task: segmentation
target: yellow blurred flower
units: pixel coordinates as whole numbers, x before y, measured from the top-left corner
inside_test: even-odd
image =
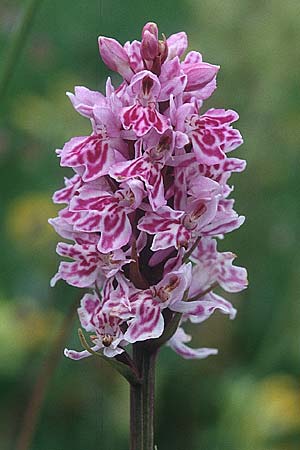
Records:
[[[277,434],[278,433],[285,432],[295,428],[300,430],[300,384],[291,375],[274,375],[265,379],[258,384],[256,392],[254,396],[254,402],[257,406],[257,412],[264,424],[264,429],[266,434],[273,433],[275,428]]]
[[[28,356],[29,353],[40,349],[45,345],[48,346],[49,342],[53,339],[57,325],[60,320],[60,315],[58,311],[54,310],[38,310],[32,299],[18,299],[17,304],[15,300],[7,302],[0,299],[0,306],[0,373],[8,373],[17,371]]]
[[[233,443],[237,448],[261,450],[298,450],[299,446],[284,441],[285,437],[294,433],[298,435],[300,428],[300,382],[292,376],[287,374],[274,374],[261,380],[257,381],[250,377],[240,378],[229,383],[228,390],[222,422],[222,427]],[[278,440],[278,444],[274,443]]]
[[[56,239],[56,235],[52,228],[48,223],[48,217],[54,217],[57,213],[57,208],[52,202],[50,194],[34,193],[30,193],[17,198],[13,201],[8,210],[6,222],[7,233],[11,240],[17,244],[17,246],[28,251],[44,251],[53,245]]]

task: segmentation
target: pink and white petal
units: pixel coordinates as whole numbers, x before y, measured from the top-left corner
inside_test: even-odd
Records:
[[[159,264],[163,261],[167,259],[167,258],[174,250],[174,248],[166,248],[168,249],[160,250],[159,250],[153,253],[153,254],[150,258],[148,263],[149,265],[149,267],[153,267]]]
[[[203,61],[202,56],[199,52],[195,51],[191,51],[189,52],[188,52],[183,62],[182,63],[183,66],[186,65],[201,63]]]
[[[217,121],[219,125],[229,124],[238,120],[239,116],[237,112],[233,110],[218,109],[212,108],[206,112],[204,116]]]
[[[155,305],[152,299],[146,300],[142,300],[136,309],[136,315],[132,320],[128,322],[129,326],[124,336],[124,338],[130,343],[152,339],[157,338],[161,336],[164,330],[164,320],[160,308],[158,304]]]
[[[218,204],[218,197],[216,196],[211,198],[212,199],[208,201],[202,200],[197,200],[192,202],[189,206],[190,214],[196,218],[194,220],[197,224],[197,230],[202,232],[202,229],[215,220]]]
[[[95,105],[102,106],[106,106],[106,99],[101,92],[95,91],[90,90],[85,87],[81,86],[75,86],[75,93],[73,94],[69,92],[66,93],[73,105],[76,111],[77,111],[83,116],[89,118],[93,118],[93,108]]]
[[[155,234],[155,233],[160,231],[171,230],[173,222],[179,223],[179,219],[184,215],[184,211],[175,210],[167,206],[163,206],[154,213],[147,212],[145,216],[141,218],[138,224],[137,228],[141,230],[145,231],[151,234]]]
[[[101,214],[95,211],[91,211],[83,214],[81,218],[76,221],[74,225],[74,230],[78,232],[91,233],[100,232],[101,230],[102,217]]]
[[[189,143],[189,139],[186,133],[184,133],[180,131],[176,131],[175,134],[175,147],[178,148],[182,148]]]
[[[169,231],[167,231],[157,232],[154,237],[153,242],[151,246],[151,250],[155,252],[159,250],[163,250],[168,249],[171,247],[176,247],[177,249],[177,235],[178,227],[176,224],[171,230],[169,226]]]
[[[192,263],[183,264],[179,269],[166,274],[160,282],[155,286],[155,290],[157,294],[163,301],[163,307],[169,307],[172,311],[174,306],[179,302],[182,302],[184,296],[184,292],[188,290],[191,283],[191,277]]]
[[[168,58],[166,59],[170,60],[176,57],[176,56],[180,57],[186,50],[188,45],[188,41],[187,36],[185,32],[179,32],[169,36],[167,39],[168,53]]]
[[[124,349],[119,347],[113,348],[110,345],[109,347],[105,347],[103,348],[103,352],[104,356],[111,358],[112,358],[124,352]]]
[[[99,241],[99,236],[95,233],[88,233],[76,232],[74,229],[74,225],[71,224],[61,216],[61,212],[58,218],[49,219],[49,223],[61,237],[75,241],[79,244],[95,244]],[[71,213],[77,215],[79,213]]]
[[[180,64],[179,58],[177,57],[173,59],[164,63],[161,68],[161,73],[159,79],[161,86],[158,101],[168,101],[171,95],[175,97],[181,94],[184,90],[186,86],[187,81],[187,77],[182,70]]]
[[[138,96],[141,98],[143,97],[144,100],[155,99],[157,98],[161,89],[159,80],[157,76],[152,72],[147,70],[143,70],[143,71],[136,73],[133,77],[128,88],[128,93],[133,97]]]
[[[177,270],[181,267],[182,263],[182,259],[186,251],[184,248],[185,247],[180,247],[176,253],[178,253],[173,258],[169,258],[166,263],[164,267],[164,275],[165,275],[170,272]],[[171,250],[171,252],[175,249],[169,249],[169,253]]]
[[[100,54],[104,62],[110,69],[115,71],[119,73],[126,81],[130,81],[134,73],[130,66],[129,58],[126,52],[122,46],[114,39],[100,36],[98,40]]]
[[[192,281],[190,287],[189,294],[190,298],[195,296],[209,288],[216,282],[218,274],[218,268],[216,260],[209,261],[205,260],[205,256],[201,262],[201,258],[193,268],[192,275]]]
[[[184,93],[183,97],[183,101],[186,102],[192,102],[195,98],[197,102],[202,104],[202,101],[208,99],[213,93],[216,90],[217,86],[216,78],[215,78],[202,88],[196,91],[192,91]],[[200,104],[199,109],[201,106]]]
[[[181,356],[186,359],[203,359],[211,355],[215,355],[219,352],[217,349],[207,348],[198,348],[194,349],[187,346],[186,343],[191,341],[191,336],[187,335],[182,328],[178,328],[178,329],[171,339],[168,341],[167,345],[173,349],[177,353]]]
[[[50,282],[50,287],[54,287],[59,280],[63,279],[61,275],[59,268],[58,271],[51,279]]]
[[[208,319],[216,310],[220,310],[223,314],[229,315],[230,319],[234,319],[236,315],[236,310],[231,303],[226,300],[222,297],[212,292],[210,292],[202,297],[202,299],[197,301],[192,301],[180,302],[176,303],[172,309],[183,314],[187,318],[194,323],[200,323]]]
[[[167,201],[165,198],[165,194],[164,187],[163,178],[159,170],[158,172],[153,173],[153,175],[151,179],[152,184],[148,183],[147,184],[147,189],[149,196],[149,202],[153,210],[153,211],[157,211],[161,207],[166,205]]]
[[[143,199],[146,195],[143,182],[139,179],[133,178],[124,183],[120,184],[120,188],[124,189],[124,194],[125,198],[129,196],[131,198],[129,207],[125,207],[127,208],[127,212],[131,212],[136,209],[141,205]],[[122,203],[121,201],[120,205],[120,207]],[[132,200],[132,196],[133,194],[133,198]]]
[[[75,360],[79,360],[92,356],[92,355],[89,351],[85,350],[82,351],[70,350],[66,348],[64,350],[64,355],[70,359]],[[96,345],[90,348],[96,352],[101,348],[103,348],[98,345]]]
[[[96,293],[92,294],[86,294],[81,300],[81,305],[78,309],[78,314],[81,325],[87,332],[95,331],[95,327],[93,321],[92,322],[93,317],[96,313],[97,310],[100,306],[100,302],[99,298]]]
[[[217,214],[215,218],[211,224],[205,226],[200,232],[205,236],[216,236],[225,234],[239,228],[243,224],[245,220],[245,216],[221,215]]]
[[[57,254],[64,257],[68,257],[74,259],[78,259],[82,255],[83,247],[81,246],[61,242],[57,244],[56,250]],[[91,246],[87,245],[86,251],[90,250]]]
[[[138,254],[146,247],[147,243],[147,234],[145,232],[141,231],[138,236],[137,240],[136,241],[136,245]]]
[[[104,139],[101,135],[93,135],[88,137],[74,138],[67,142],[60,153],[61,159],[61,167],[78,167],[83,166],[85,169],[82,178],[85,182],[92,181],[104,175],[108,174],[111,165],[115,163],[115,152],[110,146],[109,141]]]
[[[120,137],[120,133],[121,123],[117,116],[113,112],[111,109],[112,108],[95,106],[93,110],[95,120],[96,130],[99,125],[99,134],[103,134],[103,125],[105,125],[105,131],[110,138],[116,138]]]
[[[60,217],[57,217],[53,218],[49,218],[48,222],[60,236],[66,239],[73,239],[73,226],[71,225],[65,220]]]
[[[186,92],[202,89],[206,86],[215,78],[218,71],[220,67],[206,63],[200,62],[199,63],[187,64],[182,65],[183,70],[187,77],[187,84],[185,88]]]
[[[248,284],[247,276],[247,272],[245,268],[235,266],[231,263],[235,257],[235,255],[228,253],[223,253],[220,255],[218,281],[221,287],[228,292],[239,292],[247,288]]]
[[[82,183],[82,180],[80,175],[76,174],[71,178],[69,179],[65,177],[65,187],[55,192],[52,198],[54,203],[68,203],[75,194],[77,190],[81,187]]]
[[[219,183],[207,177],[199,175],[190,186],[188,193],[198,199],[210,199],[221,192],[221,189]]]
[[[102,310],[112,314],[113,311],[113,315],[117,317],[121,317],[118,313],[128,312],[131,308],[131,306],[128,297],[129,293],[129,289],[128,280],[124,278],[121,274],[117,274],[114,278],[111,278],[106,281],[103,287],[103,306]],[[115,283],[118,285],[115,288]]]
[[[125,50],[126,50],[129,57],[130,65],[130,66],[133,70],[136,73],[141,71],[144,69],[144,65],[140,54],[141,42],[134,40],[133,42],[129,43],[129,42],[124,45]]]
[[[148,133],[153,127],[159,134],[163,134],[169,127],[169,120],[163,115],[158,112],[154,107],[146,106],[144,107],[138,104],[129,107],[123,108],[121,115],[121,120],[123,125],[125,129],[131,129],[135,132],[137,137],[141,137]]]
[[[81,288],[88,287],[92,287],[98,278],[99,272],[99,268],[96,263],[91,263],[87,258],[86,260],[82,259],[81,261],[69,262],[61,262],[59,266],[58,272],[59,278],[51,279],[50,285],[53,286],[52,281],[52,279],[54,284],[58,279],[62,279],[70,285]]]
[[[246,161],[241,159],[235,158],[227,158],[224,163],[223,167],[223,171],[236,172],[241,172],[245,170],[246,166]]]
[[[94,189],[89,189],[89,184],[86,184],[82,190],[80,191],[80,195],[73,198],[70,203],[70,211],[74,212],[79,211],[84,211],[91,212],[89,211],[100,212],[104,212],[108,207],[112,207],[118,203],[118,199],[115,198],[113,194],[104,191],[100,192]]]
[[[121,162],[116,164],[110,169],[109,174],[111,176],[119,182],[125,181],[134,177],[142,176],[144,179],[144,172],[148,170],[149,163],[144,156],[139,157],[133,160]]]
[[[225,153],[221,150],[219,145],[216,143],[215,138],[211,133],[202,134],[197,131],[193,131],[191,134],[191,138],[193,147],[196,157],[199,162],[204,164],[211,165],[217,164],[222,162],[226,157]]]
[[[118,249],[127,244],[131,238],[132,232],[131,224],[124,210],[120,210],[115,214],[110,214],[108,213],[105,215],[101,224],[101,234],[98,245],[98,250],[103,253],[107,253]]]

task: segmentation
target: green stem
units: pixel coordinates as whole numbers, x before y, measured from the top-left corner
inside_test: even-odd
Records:
[[[11,79],[14,72],[17,61],[26,41],[26,39],[33,21],[35,13],[37,10],[41,0],[28,0],[28,1],[24,9],[24,13],[16,27],[11,40],[8,46],[7,52],[5,57],[0,76],[0,102],[6,93],[8,85]]]
[[[142,386],[143,398],[143,440],[144,446],[143,450],[154,450],[154,415],[155,385],[155,368],[156,352],[151,353],[145,350],[143,360],[143,382]]]
[[[205,290],[194,296],[186,300],[189,302],[196,301],[198,300],[205,295],[210,292],[214,289],[219,286],[218,282],[215,282]]]
[[[142,382],[140,385],[135,385],[131,384],[130,389],[130,450],[143,450],[143,405],[142,396],[143,392]],[[143,362],[143,350],[140,344],[133,344],[133,360],[138,370],[140,377],[142,376]]]
[[[54,341],[53,342],[48,352],[45,356],[42,362],[32,390],[31,395],[27,404],[22,422],[19,437],[18,435],[15,450],[30,450],[33,441],[47,391],[52,378],[58,365],[62,359],[62,349],[73,326],[77,310],[77,302],[73,302],[62,323]]]
[[[199,243],[201,239],[201,237],[198,237],[195,241],[191,248],[184,254],[182,262],[184,263],[188,261],[190,256],[191,256],[194,250],[195,250]]]
[[[133,345],[133,359],[135,364],[138,368],[141,378],[141,385],[131,385],[130,398],[130,423],[131,443],[130,450],[154,450],[154,396],[155,374],[155,362],[157,351],[149,351],[143,344],[139,343]]]

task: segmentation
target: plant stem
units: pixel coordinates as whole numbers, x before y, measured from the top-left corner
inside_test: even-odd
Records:
[[[130,450],[143,450],[143,404],[142,400],[143,386],[143,378],[141,385],[132,385],[131,383],[130,390]],[[133,344],[133,360],[140,374],[140,377],[142,377],[143,359],[143,351],[142,347],[138,344]]]
[[[141,379],[141,385],[131,385],[130,392],[130,433],[131,435],[130,450],[154,450],[154,396],[155,374],[155,362],[157,351],[150,351],[142,344],[138,343],[133,345],[133,359],[140,373]]]
[[[78,304],[74,302],[71,306],[63,321],[55,339],[41,364],[40,370],[37,376],[35,384],[32,389],[31,395],[25,411],[19,436],[18,436],[15,449],[19,450],[29,450],[33,440],[43,404],[47,391],[48,386],[59,363],[63,357],[62,349],[73,326]]]
[[[144,446],[143,450],[154,450],[154,412],[155,390],[155,368],[156,352],[151,352],[151,353],[144,349],[143,360],[143,380],[142,389],[143,411],[143,440]]]
[[[34,16],[37,10],[41,0],[28,0],[27,4],[24,8],[24,12],[18,24],[17,25],[10,42],[5,56],[0,77],[0,100],[5,95],[7,90],[7,86],[13,75],[15,71],[15,66],[18,59],[26,41],[27,35],[29,34],[30,28],[33,22]]]

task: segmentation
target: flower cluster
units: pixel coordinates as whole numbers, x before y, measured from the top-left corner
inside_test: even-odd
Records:
[[[127,345],[162,337],[174,317],[181,317],[178,328],[166,343],[185,358],[203,358],[218,351],[206,348],[195,349],[186,345],[190,338],[182,327],[186,322],[199,323],[207,319],[216,309],[234,319],[236,311],[231,304],[213,291],[218,286],[228,292],[239,292],[247,286],[247,270],[233,265],[234,253],[218,253],[216,239],[238,228],[245,219],[234,211],[234,200],[228,198],[233,189],[227,182],[232,172],[242,172],[245,167],[245,160],[229,157],[228,153],[242,144],[242,138],[238,130],[231,126],[239,117],[233,110],[215,109],[203,110],[203,102],[215,91],[218,66],[203,62],[201,54],[192,50],[181,59],[187,48],[187,36],[183,31],[159,41],[156,23],[147,23],[143,29],[141,41],[126,42],[124,47],[112,38],[99,37],[100,56],[108,67],[122,76],[122,83],[115,89],[109,77],[106,84],[106,95],[77,86],[74,94],[67,93],[76,111],[91,121],[92,135],[73,138],[57,151],[61,166],[73,168],[75,175],[65,181],[65,187],[54,193],[53,202],[66,205],[50,223],[61,236],[73,243],[58,243],[57,254],[70,259],[60,263],[58,271],[52,280],[52,286],[61,278],[73,286],[90,289],[82,298],[78,312],[82,327],[90,333],[91,349],[111,358],[122,353]],[[90,355],[89,351],[65,350],[66,356],[76,360]]]

